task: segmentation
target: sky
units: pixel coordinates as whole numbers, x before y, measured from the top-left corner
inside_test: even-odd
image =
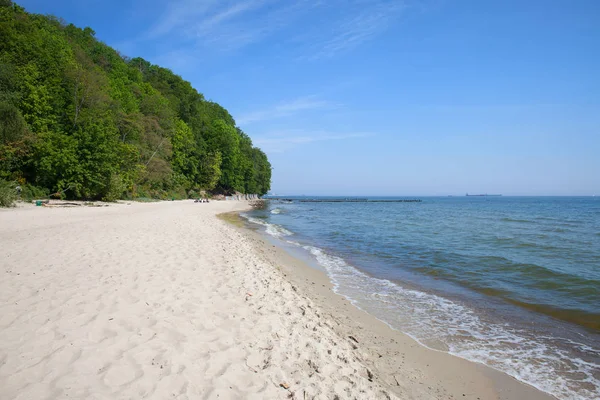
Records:
[[[600,0],[588,0],[240,0],[16,0],[30,12],[55,15],[81,27],[92,26],[97,38],[131,57],[140,57],[178,73],[205,96],[227,108],[238,124],[269,157],[273,167],[272,193],[283,195],[457,195],[467,193],[500,193],[506,195],[600,195]]]

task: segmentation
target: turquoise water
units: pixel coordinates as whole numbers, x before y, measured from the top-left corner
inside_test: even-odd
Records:
[[[430,347],[450,352],[464,358],[487,364],[558,397],[568,399],[600,399],[600,198],[531,197],[448,197],[444,198],[423,198],[421,203],[320,203],[302,202],[297,198],[292,202],[271,201],[268,209],[247,213],[250,222],[260,225],[265,233],[283,246],[299,251],[328,273],[338,293],[344,295],[359,307]]]

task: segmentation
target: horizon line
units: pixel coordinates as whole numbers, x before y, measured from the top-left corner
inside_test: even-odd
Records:
[[[454,195],[450,194],[446,195],[431,195],[433,194],[425,195],[381,195],[377,194],[367,195],[332,194],[331,194],[267,194],[262,197],[285,197],[283,196],[292,197],[335,197],[600,197],[600,195],[567,194],[518,194],[502,195],[504,194],[496,195],[470,195],[468,196],[464,194],[460,195]]]

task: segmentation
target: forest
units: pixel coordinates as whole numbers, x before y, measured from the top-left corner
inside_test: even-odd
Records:
[[[119,199],[178,199],[196,197],[201,193],[214,194],[242,193],[264,195],[270,189],[271,166],[264,152],[253,146],[251,138],[237,126],[234,119],[224,107],[207,99],[186,81],[168,69],[157,66],[141,58],[129,58],[96,39],[94,31],[88,27],[81,29],[56,17],[29,13],[22,7],[8,0],[0,0],[0,186],[19,185],[25,198],[52,196],[60,198],[113,201]]]

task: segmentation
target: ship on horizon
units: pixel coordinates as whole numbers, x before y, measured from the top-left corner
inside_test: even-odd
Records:
[[[493,197],[498,197],[503,195],[501,194],[472,194],[466,193],[466,196],[469,197],[488,197],[492,196]]]

